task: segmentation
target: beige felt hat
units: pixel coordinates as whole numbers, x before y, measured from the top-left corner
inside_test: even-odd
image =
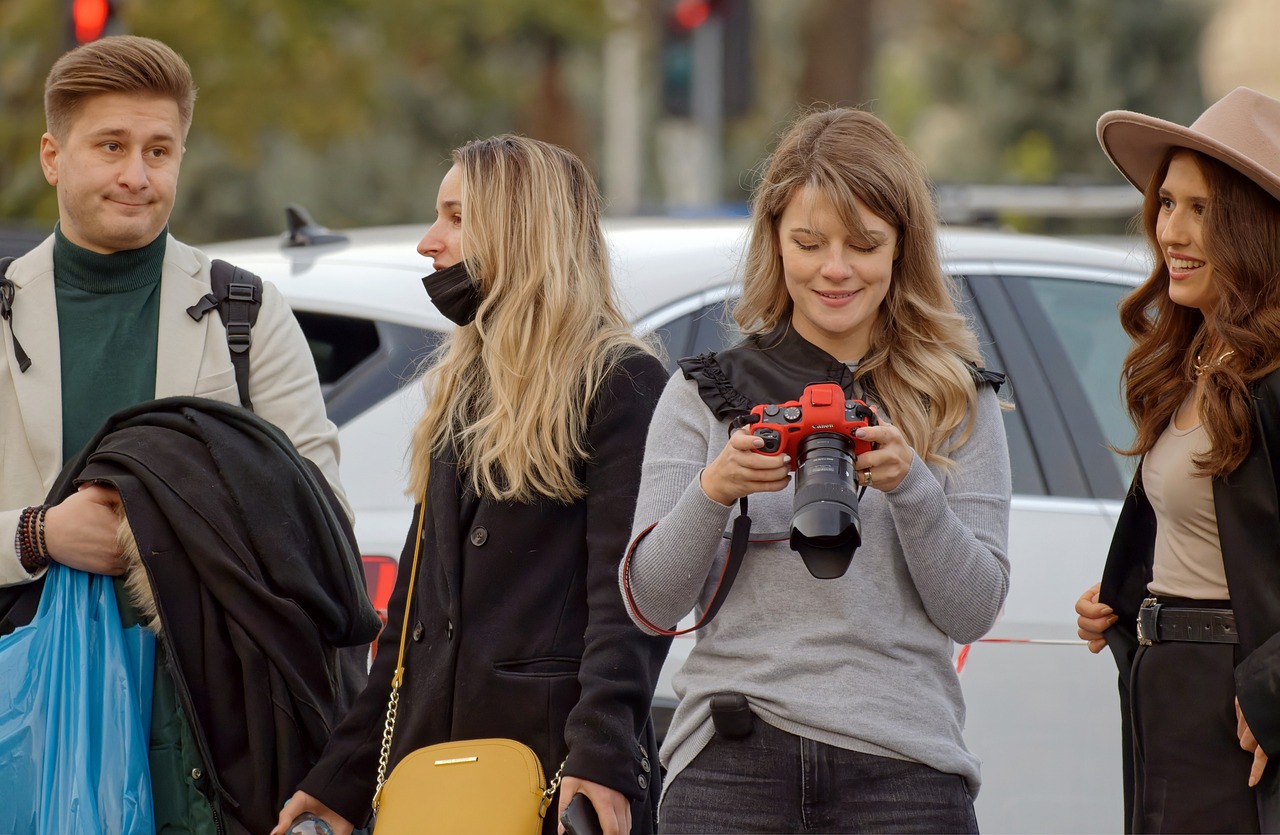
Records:
[[[1109,111],[1100,118],[1097,125],[1098,139],[1111,161],[1130,182],[1143,191],[1170,148],[1186,148],[1203,153],[1228,165],[1243,174],[1280,201],[1280,101],[1245,87],[1238,87],[1212,105],[1188,127],[1129,111]]]

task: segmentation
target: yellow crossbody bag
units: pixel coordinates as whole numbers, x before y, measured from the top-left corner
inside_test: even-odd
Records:
[[[386,774],[404,671],[404,651],[421,548],[426,501],[423,497],[397,663],[388,704],[373,809],[375,813],[375,835],[422,835],[469,832],[497,835],[536,835],[559,786],[563,765],[549,786],[544,784],[545,777],[540,761],[529,747],[512,739],[484,739],[447,742],[416,749],[397,764],[387,778]]]

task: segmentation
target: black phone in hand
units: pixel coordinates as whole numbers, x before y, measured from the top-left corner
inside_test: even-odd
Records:
[[[585,794],[577,793],[572,799],[560,817],[565,829],[566,835],[603,835],[603,831],[597,814],[592,803]]]

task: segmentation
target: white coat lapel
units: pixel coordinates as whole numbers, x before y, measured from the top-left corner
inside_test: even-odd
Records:
[[[9,322],[0,327],[0,337],[8,364],[3,373],[10,378],[29,447],[47,489],[62,466],[62,421],[60,351],[53,272],[53,239],[52,235],[28,255],[10,266],[7,276],[15,285],[12,326],[23,349],[32,363],[23,373],[13,352]]]
[[[197,322],[186,311],[211,289],[205,279],[207,271],[194,250],[169,236],[167,240],[164,266],[162,271],[157,351],[156,398],[192,395],[195,391],[203,359],[210,320],[218,318],[216,313],[210,313]]]

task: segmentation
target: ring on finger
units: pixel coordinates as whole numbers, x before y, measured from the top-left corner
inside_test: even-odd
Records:
[[[871,469],[869,468],[862,471],[862,484],[867,487],[873,486],[873,479]]]

